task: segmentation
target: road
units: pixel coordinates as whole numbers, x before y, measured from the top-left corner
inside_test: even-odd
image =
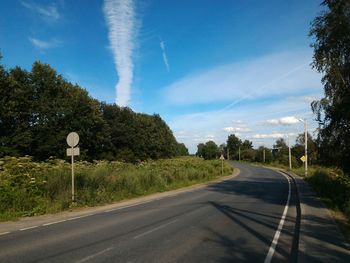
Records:
[[[297,243],[295,239],[296,211],[296,196],[294,186],[283,174],[268,169],[235,163],[242,173],[232,179],[173,196],[125,208],[102,212],[90,216],[20,231],[16,231],[0,236],[0,262],[233,262],[261,262],[265,260],[273,262],[288,262],[294,258]]]

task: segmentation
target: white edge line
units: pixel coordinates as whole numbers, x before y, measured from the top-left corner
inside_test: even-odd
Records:
[[[148,203],[158,200],[162,199],[160,198],[158,199],[150,200],[139,203],[129,205],[121,207],[119,207],[103,211],[105,213],[113,212],[114,211],[121,210],[123,209],[132,207]]]
[[[19,230],[19,231],[23,231],[35,228],[39,227],[36,225],[37,226],[32,226],[20,229]]]
[[[289,188],[288,189],[288,195],[286,204],[280,221],[277,229],[275,233],[274,238],[271,244],[267,255],[265,259],[264,263],[270,263],[271,261],[277,245],[279,237],[280,237],[281,231],[283,227],[288,209],[290,200],[291,190],[290,178],[286,175],[282,173],[278,172],[281,174],[287,179]]]
[[[52,222],[46,223],[41,226],[47,226],[59,223],[67,221],[66,219],[64,220],[63,220]]]
[[[11,233],[9,232],[2,232],[1,234],[0,232],[0,236],[5,235]]]
[[[165,227],[165,226],[169,225],[178,221],[178,219],[176,219],[174,220],[169,222],[154,228],[150,230],[140,234],[134,237],[134,239],[137,239],[141,237],[151,233]]]

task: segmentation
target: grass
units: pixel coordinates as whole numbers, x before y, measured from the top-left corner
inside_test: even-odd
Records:
[[[110,203],[116,201],[179,188],[211,180],[221,175],[221,160],[206,161],[200,158],[192,157],[181,157],[178,158],[143,162],[137,165],[119,162],[97,161],[93,163],[83,162],[75,163],[76,204],[74,206],[82,207]],[[70,164],[62,160],[50,160],[46,162],[33,162],[30,157],[6,157],[0,159],[0,221],[15,219],[19,217],[59,212],[71,208],[71,172]],[[232,169],[228,164],[224,163],[223,175],[228,175],[232,173]]]

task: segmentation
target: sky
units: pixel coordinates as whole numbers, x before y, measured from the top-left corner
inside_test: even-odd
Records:
[[[313,51],[310,45],[315,40],[308,36],[311,22],[322,11],[321,0],[271,0],[267,1],[253,0],[96,0],[50,0],[2,0],[0,4],[0,51],[3,57],[1,61],[8,69],[18,65],[29,71],[33,62],[38,60],[49,64],[68,81],[76,83],[87,90],[91,96],[101,101],[130,107],[133,111],[160,115],[169,125],[178,141],[184,143],[194,154],[198,143],[212,140],[219,144],[225,143],[228,135],[235,134],[243,140],[252,140],[254,147],[264,146],[272,147],[277,138],[288,138],[293,145],[297,135],[303,132],[304,124],[298,119],[306,119],[310,133],[314,135],[317,125],[309,103],[323,96],[322,76],[311,67]]]

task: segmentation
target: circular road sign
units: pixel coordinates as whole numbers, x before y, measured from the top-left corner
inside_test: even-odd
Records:
[[[75,147],[79,142],[79,136],[76,132],[72,132],[70,133],[69,133],[66,139],[67,143],[70,147]]]

